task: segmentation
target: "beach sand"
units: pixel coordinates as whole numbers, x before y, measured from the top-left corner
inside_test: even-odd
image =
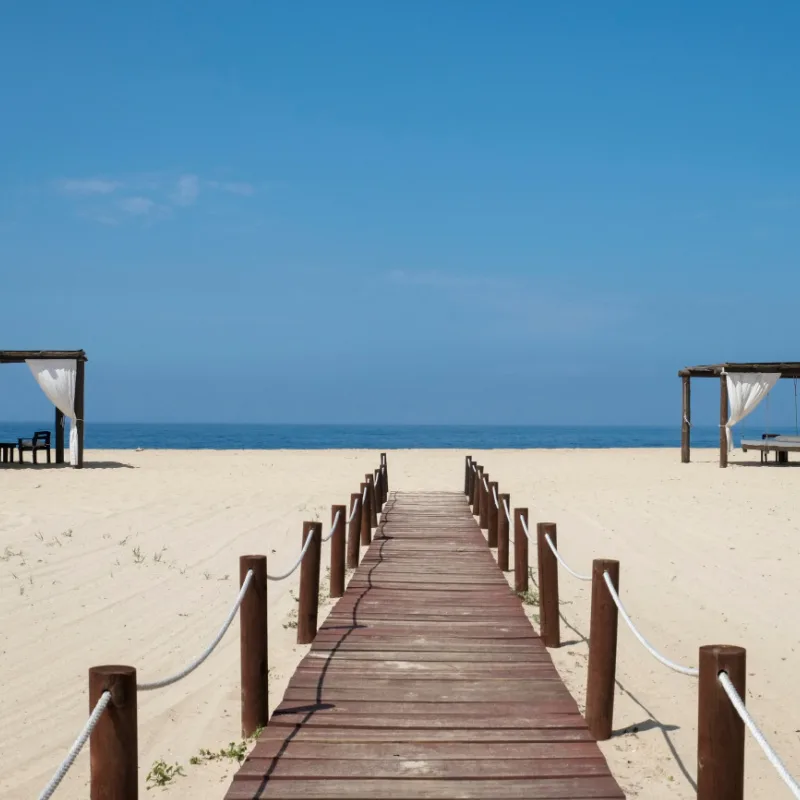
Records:
[[[88,716],[87,668],[117,662],[135,666],[144,682],[172,673],[199,654],[215,634],[236,595],[239,555],[266,552],[271,573],[284,570],[298,554],[303,521],[318,518],[328,527],[331,504],[344,504],[379,458],[376,451],[90,451],[87,470],[0,468],[0,642],[1,796],[11,798],[37,797]],[[798,552],[800,469],[735,467],[736,462],[757,463],[757,457],[736,455],[728,471],[716,467],[716,451],[694,450],[692,465],[680,465],[678,450],[473,451],[515,506],[529,507],[531,521],[557,521],[560,551],[575,570],[589,573],[592,557],[619,558],[621,597],[645,636],[670,659],[695,667],[699,644],[740,644],[748,649],[748,706],[791,771],[800,775],[800,706],[795,679],[800,643],[800,620],[793,610],[800,560]],[[652,659],[620,621],[615,728],[620,734],[601,746],[627,795],[648,800],[694,797],[692,781],[696,773],[696,679],[675,674]],[[139,695],[139,759],[142,797],[147,773],[156,760],[181,764],[186,775],[150,794],[221,798],[236,764],[225,759],[191,766],[200,749],[218,750],[239,739],[239,627],[235,621],[221,645],[198,670],[175,686]],[[580,705],[585,691],[590,587],[560,572],[563,647],[550,653]],[[308,648],[296,645],[291,624],[299,575],[269,586],[271,708],[280,700],[292,671]],[[390,451],[391,489],[463,489],[463,451]],[[747,735],[747,798],[781,797],[788,794],[752,739]],[[88,747],[66,778],[55,797],[82,798],[88,796]]]

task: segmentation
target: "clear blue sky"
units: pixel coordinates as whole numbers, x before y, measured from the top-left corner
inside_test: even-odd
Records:
[[[800,5],[796,2],[579,2],[399,0],[392,2],[52,2],[8,4],[0,28],[0,348],[86,348],[88,421],[167,421],[547,423],[669,423],[679,419],[678,367],[711,361],[800,359],[798,246],[800,242]],[[0,368],[0,419],[24,418],[43,408],[31,378],[19,369]],[[699,388],[697,416],[714,421],[717,401]]]

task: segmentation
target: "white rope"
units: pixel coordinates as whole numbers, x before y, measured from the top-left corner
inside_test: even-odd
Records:
[[[496,490],[496,487],[492,487],[492,491],[495,505],[499,510],[499,505],[498,498]]]
[[[483,478],[483,484],[486,491],[488,492],[488,484],[486,478]]]
[[[340,517],[340,513],[338,510],[332,523],[331,528],[327,536],[322,538],[322,542],[328,541],[333,535],[336,529]]]
[[[505,499],[504,497],[503,502],[505,512],[509,525],[511,524],[512,520],[510,511],[507,503]]]
[[[660,662],[674,671],[690,676],[698,676],[700,671],[696,668],[682,666],[671,661],[655,650],[637,629],[630,618],[622,604],[607,571],[604,571],[603,576],[611,596],[623,618],[635,636],[650,654]]]
[[[376,477],[374,479],[374,484],[377,489],[377,487],[380,481],[381,475],[380,470],[376,471],[378,473]]]
[[[151,683],[137,684],[137,691],[149,691],[165,687],[177,682],[192,672],[205,661],[217,646],[224,636],[238,611],[252,580],[253,574],[252,570],[248,570],[237,597],[226,619],[215,637],[208,647],[202,653],[179,672],[171,676]]]
[[[592,575],[583,575],[578,573],[571,569],[558,552],[550,538],[549,534],[545,533],[545,539],[551,550],[558,561],[565,570],[574,577],[582,581],[592,581]]]
[[[306,539],[302,549],[298,558],[291,568],[282,574],[274,575],[267,574],[267,580],[274,581],[278,581],[283,580],[291,575],[298,568],[310,546],[313,536],[309,535]]]
[[[520,514],[520,521],[524,532],[526,536],[530,542],[531,538],[526,521],[522,514]]]
[[[473,472],[475,472],[477,471],[476,464],[473,462],[471,465]]]
[[[352,510],[349,518],[348,519],[348,524],[354,520],[359,504],[359,500],[357,497],[353,502]]]
[[[727,673],[723,671],[718,675],[718,679],[735,709],[763,751],[769,761],[776,770],[783,781],[790,790],[795,798],[800,798],[800,786],[790,774],[779,757],[767,742],[764,736],[748,712],[742,699],[733,685]]]
[[[110,691],[104,691],[100,697],[84,727],[74,742],[67,755],[39,796],[39,800],[48,800],[53,794],[81,751],[111,699]]]
[[[364,492],[363,493],[362,502],[366,503],[368,490],[368,486],[365,486]]]

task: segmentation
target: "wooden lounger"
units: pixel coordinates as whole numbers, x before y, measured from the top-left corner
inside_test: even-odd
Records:
[[[766,463],[769,452],[776,452],[776,462],[783,463],[788,463],[788,452],[800,452],[800,436],[777,436],[769,438],[756,440],[752,439],[744,439],[741,441],[742,451],[756,450],[761,452],[761,459],[762,463]]]

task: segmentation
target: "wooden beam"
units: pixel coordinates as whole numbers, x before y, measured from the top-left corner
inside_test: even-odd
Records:
[[[74,408],[76,416],[77,433],[78,445],[78,451],[76,468],[83,468],[84,440],[84,394],[85,372],[85,362],[79,359],[76,364],[76,382]]]
[[[719,445],[720,449],[719,454],[719,466],[725,469],[728,465],[728,457],[727,430],[726,425],[728,418],[728,397],[727,378],[723,374],[720,378],[720,412]]]
[[[55,413],[55,464],[64,464],[64,414],[56,406]]]
[[[681,450],[681,463],[690,463],[691,429],[691,387],[690,383],[691,379],[688,375],[682,378],[682,409]]]
[[[54,350],[35,350],[31,351],[0,351],[0,363],[22,363],[30,359],[38,360],[55,359],[86,361],[85,351],[81,350],[62,351]]]

